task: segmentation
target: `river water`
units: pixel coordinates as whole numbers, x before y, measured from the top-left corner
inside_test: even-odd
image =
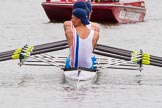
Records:
[[[62,73],[60,69],[55,67],[33,67],[25,66],[19,67],[17,64],[19,60],[11,60],[9,61],[0,62],[0,107],[3,108],[63,108],[67,107],[80,108],[141,108],[161,108],[162,104],[162,74],[161,67],[149,66],[144,66],[144,70],[141,72],[137,71],[105,69],[100,71],[98,81],[90,87],[78,90],[66,84],[62,83]],[[65,39],[62,23],[50,23],[41,5],[44,0],[0,0],[0,52],[15,49],[24,46],[25,44],[36,45]],[[162,56],[161,44],[162,40],[162,16],[161,11],[162,9],[161,0],[145,0],[147,9],[146,17],[144,22],[133,24],[124,24],[116,25],[100,24],[101,28],[100,38],[99,43],[129,50],[140,50],[140,49],[153,55]],[[57,54],[68,53],[67,49],[59,52],[54,52]]]

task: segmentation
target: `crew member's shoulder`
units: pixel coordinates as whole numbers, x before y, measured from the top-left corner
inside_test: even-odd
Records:
[[[71,25],[72,22],[70,21],[65,21],[64,24],[64,26]]]
[[[91,21],[91,26],[95,31],[99,32],[100,31],[100,27],[98,23],[92,22]]]
[[[64,25],[64,29],[67,33],[67,31],[71,30],[72,26],[72,22],[70,21],[65,21],[63,27]]]

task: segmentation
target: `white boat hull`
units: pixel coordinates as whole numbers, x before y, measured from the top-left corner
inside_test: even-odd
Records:
[[[64,71],[64,74],[65,82],[68,83],[68,84],[73,86],[77,88],[83,88],[81,87],[89,85],[95,82],[97,78],[97,71],[93,71],[93,72],[91,71],[79,69],[75,69],[75,70]]]

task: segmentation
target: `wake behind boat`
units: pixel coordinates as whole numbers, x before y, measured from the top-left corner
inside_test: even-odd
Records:
[[[146,12],[145,3],[143,0],[133,1],[127,1],[111,0],[105,0],[107,1],[102,0],[99,2],[91,2],[93,11],[91,17],[91,21],[99,22],[118,23],[131,23],[140,22],[144,21],[144,19]],[[71,1],[65,0],[55,1],[49,0],[47,0],[41,4],[46,14],[51,22],[55,21],[57,22],[69,20],[71,19],[73,4],[76,3]]]

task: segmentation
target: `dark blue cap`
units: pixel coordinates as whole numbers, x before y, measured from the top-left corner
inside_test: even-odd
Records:
[[[86,25],[90,24],[88,19],[87,18],[87,11],[86,13],[85,9],[77,8],[75,9],[74,9],[72,13],[75,17],[79,18],[84,25]]]
[[[90,2],[88,1],[86,2],[85,2],[87,6],[87,7],[91,13],[92,11],[92,6]]]
[[[88,7],[86,2],[80,1],[78,1],[74,3],[73,8],[74,9],[78,8],[85,9],[87,13],[88,17],[87,18],[89,17],[90,11]]]
[[[86,9],[87,7],[86,3],[81,1],[78,1],[74,3],[73,8],[74,9],[79,8]]]

